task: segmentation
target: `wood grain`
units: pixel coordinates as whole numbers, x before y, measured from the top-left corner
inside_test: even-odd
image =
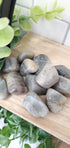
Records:
[[[51,134],[65,142],[69,144],[70,144],[70,98],[68,98],[67,102],[64,107],[62,111],[60,113],[56,114],[50,112],[45,118],[36,118],[34,117],[28,112],[26,110],[23,106],[23,100],[25,97],[25,95],[21,95],[19,96],[11,95],[13,96],[9,96],[7,99],[3,100],[0,101],[0,106],[1,106],[12,112],[17,115],[26,120],[30,122],[38,127],[39,127]],[[26,50],[30,50],[35,52],[35,55],[37,55],[41,53],[45,54],[49,57],[51,61],[54,65],[61,64],[62,64],[70,68],[70,48],[66,47],[55,42],[49,40],[40,36],[36,35],[32,33],[27,33],[20,42],[14,49],[12,52],[12,55],[16,57],[18,56],[21,51]],[[45,99],[46,98],[42,96],[41,98]]]

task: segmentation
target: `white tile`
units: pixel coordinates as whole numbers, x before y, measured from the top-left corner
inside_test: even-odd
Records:
[[[29,9],[32,5],[32,0],[17,0],[17,3],[23,6],[29,7]]]
[[[63,11],[61,15],[64,20],[66,20],[70,22],[70,0],[59,0],[59,5],[64,7],[65,8],[64,13]]]
[[[67,36],[67,37],[64,44],[65,45],[70,47],[70,29]]]
[[[21,9],[21,13],[19,14],[23,15],[27,15],[25,16],[30,15],[30,9],[25,8],[18,5],[16,5],[16,8]]]
[[[62,19],[69,21],[70,21],[70,0],[58,0],[58,6],[61,6],[65,8],[64,12],[61,13]],[[53,4],[55,0],[35,0],[35,1],[34,5],[38,5],[42,7],[43,9],[47,3],[47,9],[50,10],[52,9]]]
[[[59,20],[54,19],[54,20],[50,22],[46,21],[43,17],[37,24],[33,22],[32,23],[32,32],[36,33],[43,36],[55,41],[60,42],[58,43],[62,43],[63,40],[68,26],[68,24]]]

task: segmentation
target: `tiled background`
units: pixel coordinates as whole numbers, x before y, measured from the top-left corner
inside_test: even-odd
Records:
[[[31,22],[32,24],[32,29],[31,31],[38,34],[48,38],[55,41],[65,45],[68,46],[70,46],[70,0],[58,0],[58,6],[61,6],[65,8],[65,10],[66,11],[62,12],[61,17],[62,15],[62,20],[54,19],[53,21],[49,22],[47,21],[43,18],[36,24],[37,23]],[[18,8],[21,7],[21,13],[25,15],[29,15],[30,11],[30,7],[33,6],[37,5],[41,6],[44,10],[44,8],[47,3],[48,10],[52,10],[51,9],[55,0],[17,0],[16,5]]]

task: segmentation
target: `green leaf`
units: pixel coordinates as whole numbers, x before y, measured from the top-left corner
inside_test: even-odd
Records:
[[[28,144],[24,144],[24,148],[30,148],[32,147]]]
[[[3,47],[9,44],[12,40],[14,36],[14,31],[11,26],[8,25],[7,27],[1,30],[0,31],[0,47]]]
[[[10,45],[10,48],[14,48],[17,44],[19,41],[19,37],[17,37],[15,36],[12,41]]]
[[[57,11],[55,12],[60,13],[64,11],[66,9],[63,7],[58,7],[53,11]]]
[[[26,31],[30,31],[31,29],[31,25],[30,21],[28,17],[22,16],[24,17],[22,17],[19,19],[19,23],[22,29]]]
[[[31,7],[30,12],[31,17],[34,22],[37,23],[41,18],[43,14],[43,10],[38,6],[34,6],[36,7]]]
[[[0,0],[0,6],[2,4],[2,0]]]
[[[8,57],[11,53],[11,49],[10,48],[5,46],[5,47],[0,48],[0,59],[5,58],[3,57]]]
[[[9,121],[9,118],[7,121],[10,127],[13,126],[17,126],[17,123],[14,122],[12,118],[11,117]]]
[[[51,11],[49,11],[45,13],[44,14],[45,19],[49,20],[47,21],[52,21],[55,17],[59,19],[61,19],[60,15],[58,14],[64,11],[66,9],[62,7],[57,7],[57,8]]]
[[[44,14],[45,19],[47,19],[49,21],[53,20],[56,15],[56,12],[50,11]]]
[[[14,31],[14,36],[20,36],[21,32],[19,27],[13,26],[12,27]]]
[[[13,22],[16,18],[16,16],[17,15],[13,14],[12,20],[12,24]]]
[[[28,122],[24,120],[21,121],[21,126],[24,131],[26,132],[30,132],[30,125],[32,125]]]
[[[3,113],[4,117],[8,119],[10,117],[12,113],[7,110],[3,108]],[[6,122],[5,121],[5,123],[6,123]]]
[[[39,128],[35,128],[35,127],[30,128],[30,137],[29,138],[30,143],[34,143],[38,141],[38,138],[39,138]],[[31,127],[31,126],[30,126]]]
[[[57,0],[55,0],[55,1],[53,5],[53,9],[55,9],[57,5]]]
[[[44,148],[44,143],[42,143],[40,144],[39,145],[37,148]],[[48,147],[47,146],[47,148],[48,148]]]
[[[5,17],[1,18],[0,19],[0,30],[1,30],[7,27],[9,23],[9,19]]]
[[[8,119],[12,119],[16,124],[19,124],[21,122],[21,118],[17,116],[14,114],[10,115],[10,118]]]
[[[1,146],[6,146],[4,147],[8,148],[9,144],[10,144],[10,140],[6,137],[2,135],[0,135],[0,142]]]
[[[39,136],[38,140],[41,142],[43,142],[43,141],[51,138],[51,135],[44,131],[40,129],[39,130]]]
[[[0,132],[0,134],[1,134],[6,137],[10,137],[11,133],[11,128],[8,126],[4,126]]]
[[[0,70],[1,70],[4,64],[4,60],[5,62],[4,58],[3,60],[0,60]]]
[[[49,148],[53,148],[52,141],[52,136],[49,137],[51,138],[46,138],[48,139],[44,142],[44,146]]]
[[[13,20],[16,19],[17,16],[17,20],[19,23],[19,18],[21,10],[21,8],[19,9],[15,8],[14,11],[13,16]]]

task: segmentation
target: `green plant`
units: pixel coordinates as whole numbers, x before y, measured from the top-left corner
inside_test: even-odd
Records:
[[[12,48],[17,44],[19,40],[19,36],[21,35],[21,29],[25,31],[27,31],[31,30],[31,23],[30,21],[31,19],[36,23],[40,20],[42,16],[44,16],[46,20],[50,21],[54,19],[55,17],[59,19],[61,19],[60,15],[59,15],[63,10],[64,12],[64,8],[62,7],[58,7],[57,4],[57,0],[55,0],[55,2],[51,11],[47,11],[47,5],[43,11],[40,6],[31,7],[30,12],[30,16],[28,16],[20,15],[21,11],[21,9],[15,9],[14,12],[12,20],[12,26],[13,27],[9,26],[9,20],[6,18],[0,18],[0,59],[1,59],[10,55],[11,54],[11,50],[9,49]],[[4,61],[0,61],[0,71],[3,65]],[[10,44],[10,48],[9,47],[6,46],[10,43],[12,44]],[[1,4],[1,0],[0,2]]]
[[[0,110],[2,110],[0,113],[0,118],[4,118],[4,123],[6,123],[8,124],[1,129],[0,130],[0,144],[1,146],[5,146],[5,148],[9,148],[8,147],[12,140],[14,140],[18,138],[20,138],[20,140],[21,148],[23,148],[23,145],[24,140],[27,140],[28,139],[30,143],[34,143],[38,141],[40,142],[39,146],[36,148],[56,148],[56,144],[59,142],[57,141],[58,142],[54,145],[52,143],[52,136],[41,129],[24,120],[8,111],[0,107]],[[24,146],[26,148],[32,148],[26,143]],[[11,136],[12,134],[12,138],[10,138]]]
[[[2,4],[2,0],[0,0],[0,6]]]
[[[28,16],[20,15],[21,11],[21,9],[15,9],[14,12],[12,22],[12,26],[14,30],[14,33],[15,31],[13,42],[12,40],[11,45],[12,49],[14,45],[15,46],[19,40],[19,36],[21,35],[21,29],[25,31],[30,31],[31,29],[31,19],[36,23],[44,16],[46,20],[51,21],[56,17],[56,18],[61,19],[60,13],[64,11],[65,9],[65,8],[57,6],[57,0],[55,0],[55,4],[54,2],[53,7],[51,11],[47,11],[47,5],[44,9],[44,10],[40,8],[42,7],[38,6],[31,7],[30,11],[30,15]]]
[[[9,20],[8,19],[4,17],[5,18],[0,18],[0,60],[5,57],[9,56],[11,53],[11,49],[8,47],[7,46],[12,40],[14,36],[14,32],[12,28],[9,24]],[[0,65],[0,70],[2,66],[2,62]]]

